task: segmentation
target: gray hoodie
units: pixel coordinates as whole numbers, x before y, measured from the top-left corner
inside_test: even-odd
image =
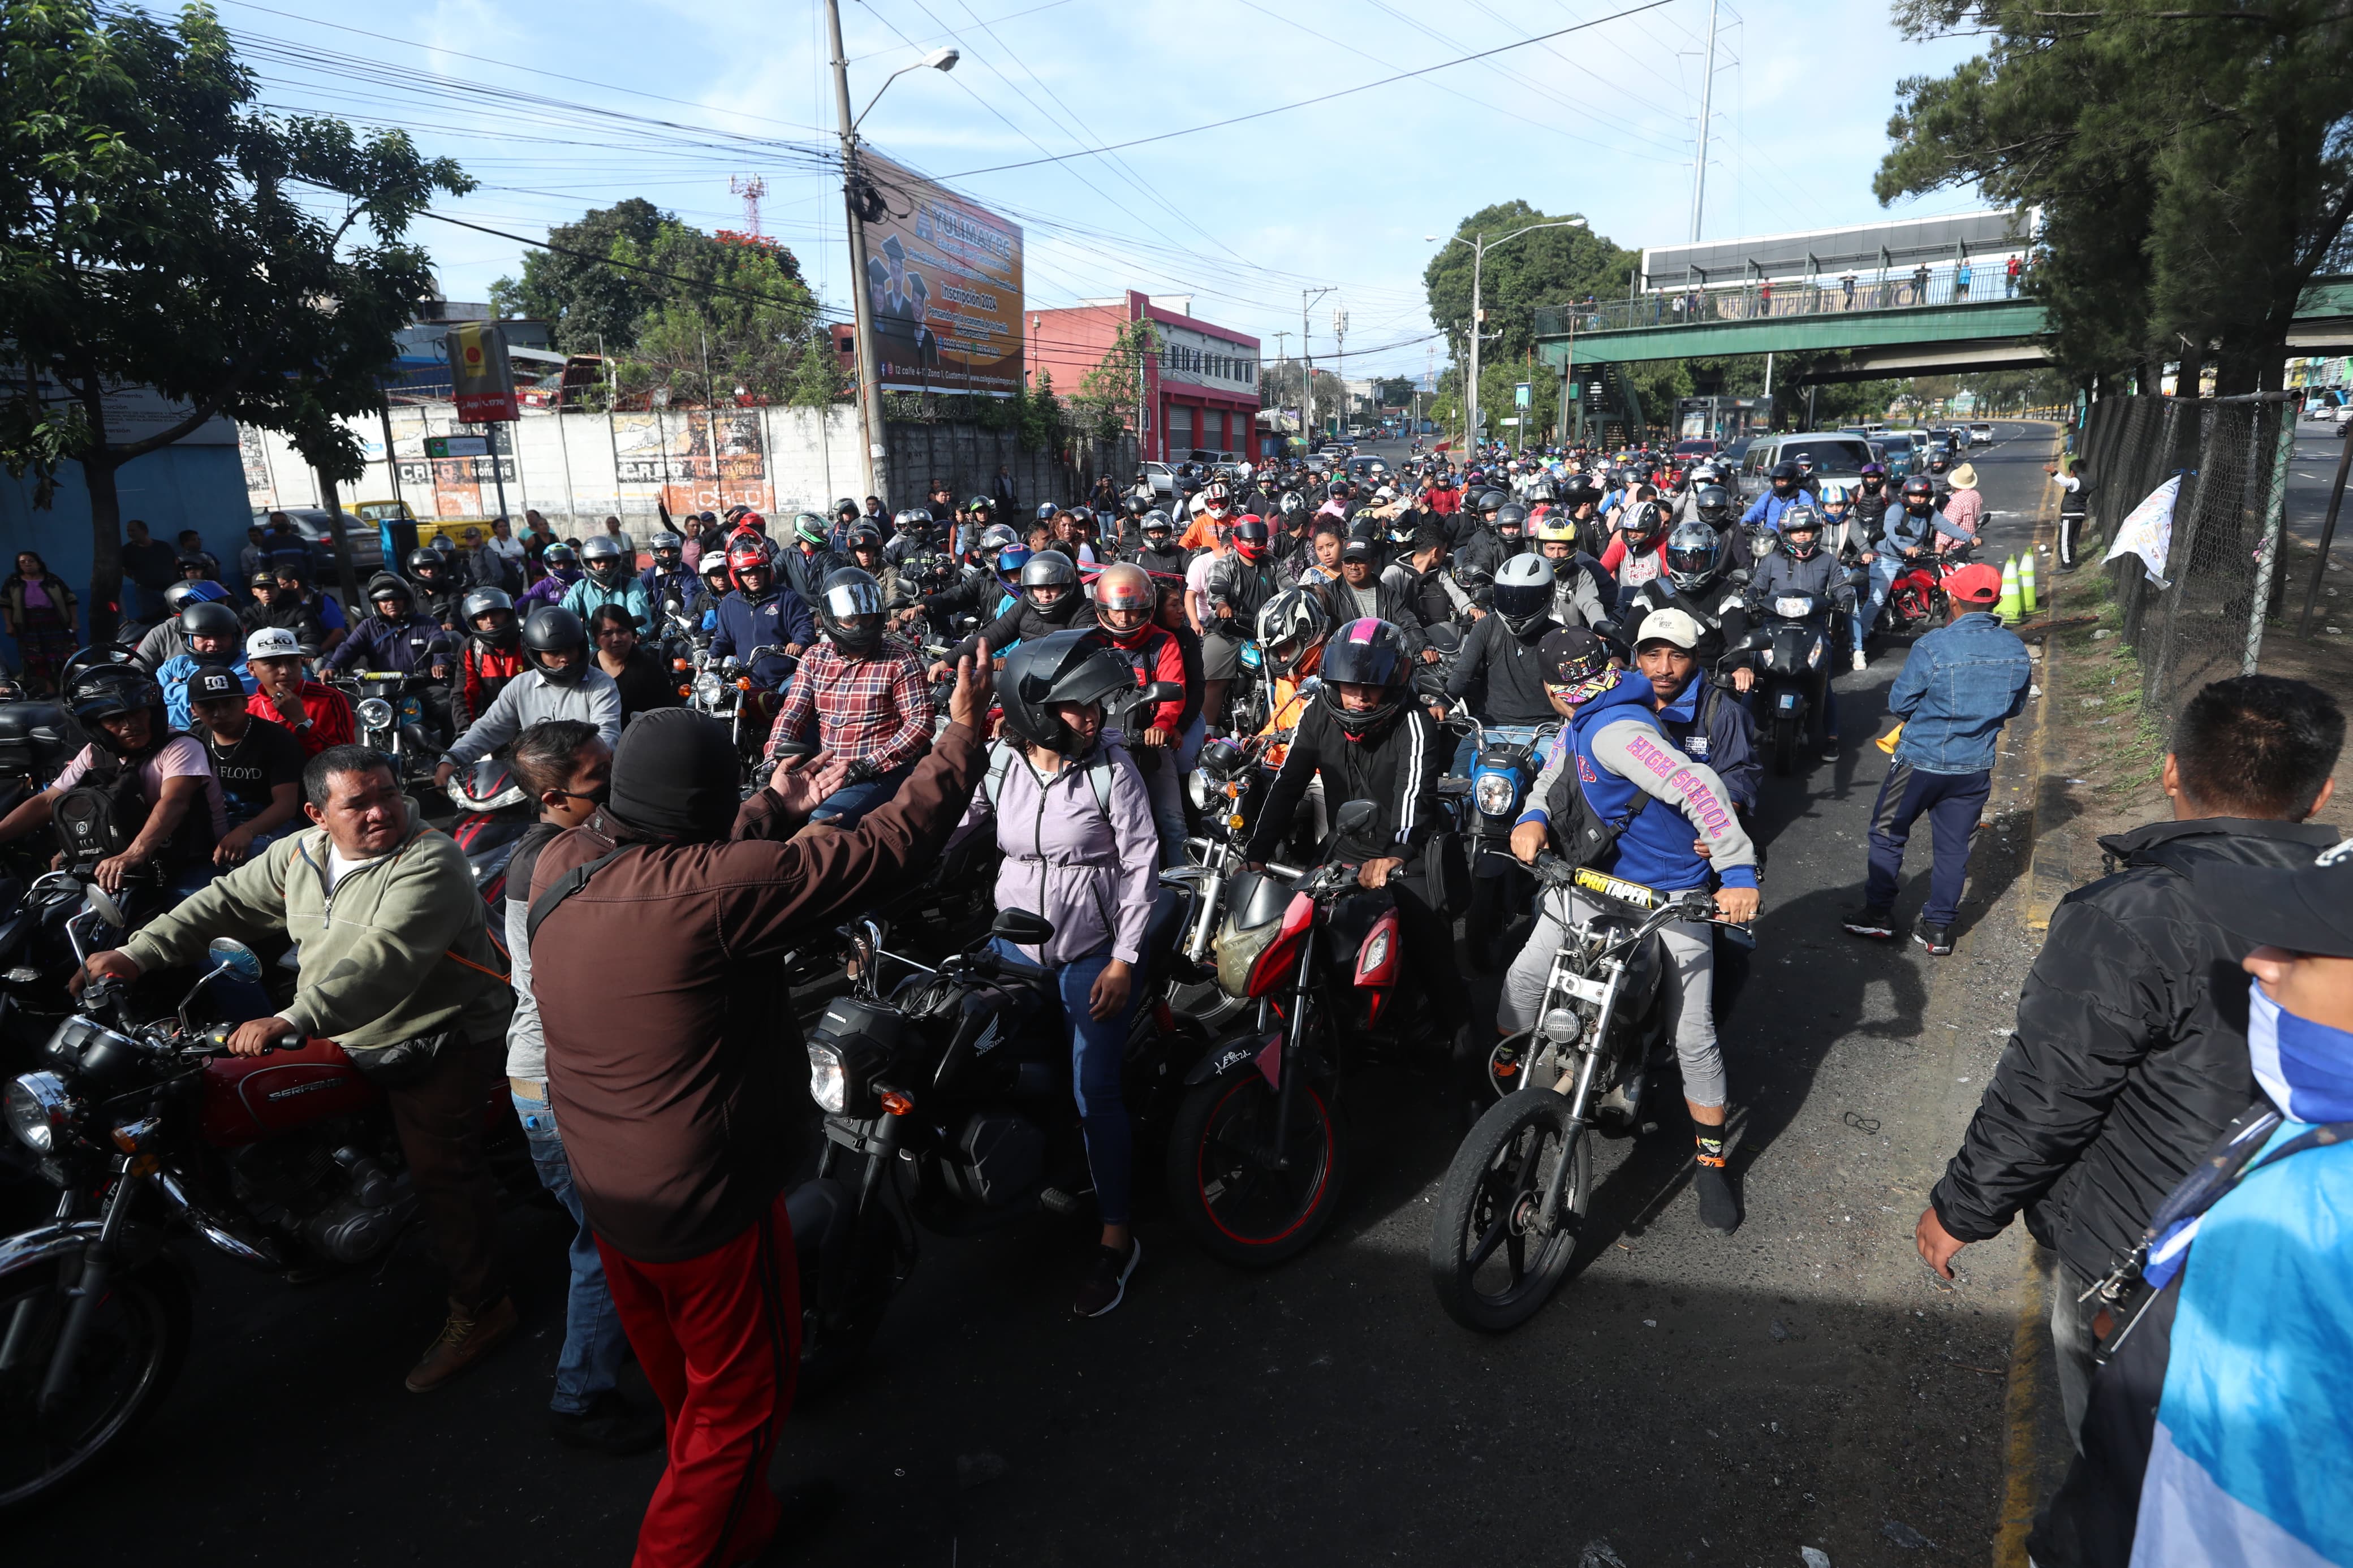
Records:
[[[607,746],[617,744],[623,717],[618,689],[612,678],[592,665],[577,686],[556,685],[537,669],[528,670],[509,682],[488,709],[450,747],[443,759],[465,768],[498,749],[537,722],[559,719],[581,720],[596,725]]]

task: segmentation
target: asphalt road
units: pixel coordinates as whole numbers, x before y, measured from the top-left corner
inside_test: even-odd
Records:
[[[1729,1239],[1700,1227],[1688,1187],[1690,1136],[1678,1110],[1652,1135],[1605,1144],[1585,1268],[1534,1322],[1500,1340],[1465,1333],[1441,1315],[1425,1275],[1430,1205],[1456,1138],[1428,1073],[1358,1079],[1355,1190],[1334,1233],[1284,1270],[1248,1277],[1200,1258],[1160,1220],[1141,1223],[1146,1259],[1119,1312],[1086,1322],[1068,1310],[1084,1239],[1044,1218],[969,1243],[929,1242],[859,1382],[794,1414],[775,1473],[779,1483],[823,1473],[849,1489],[841,1517],[787,1561],[865,1565],[1335,1563],[1799,1563],[1801,1544],[1825,1549],[1836,1565],[1982,1562],[2001,1512],[2005,1394],[2021,1256],[2010,1239],[1966,1252],[1958,1288],[1932,1280],[1910,1252],[1911,1223],[1979,1091],[2030,949],[2011,911],[2027,846],[2012,817],[1980,834],[1958,955],[1855,942],[1833,921],[1856,900],[1870,803],[1889,760],[1871,744],[1901,647],[1839,679],[1845,741],[1840,758],[1768,783],[1763,816],[1772,842],[1759,950],[1725,1021],[1748,1219]],[[430,1397],[409,1396],[398,1381],[439,1320],[436,1271],[413,1245],[379,1271],[297,1290],[205,1258],[195,1353],[158,1417],[107,1473],[7,1530],[12,1561],[63,1560],[102,1538],[110,1560],[204,1563],[624,1563],[659,1460],[585,1458],[552,1445],[542,1415],[561,1335],[562,1220],[530,1207],[510,1216],[526,1332],[478,1372]],[[2000,444],[1975,453],[2000,552],[2020,547],[2043,496],[2050,427],[2005,425]]]

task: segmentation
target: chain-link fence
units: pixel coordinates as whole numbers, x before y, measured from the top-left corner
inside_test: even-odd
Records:
[[[2266,395],[2244,398],[2193,399],[2140,396],[2105,398],[2094,403],[2076,447],[2082,471],[2090,482],[2087,548],[2105,549],[2126,516],[2170,477],[2180,476],[2162,580],[2153,582],[2139,554],[2122,555],[2110,567],[2125,638],[2140,658],[2144,706],[2169,722],[2191,694],[2208,682],[2253,669],[2265,616],[2282,584],[2275,571],[2284,492],[2296,414],[2292,397]]]

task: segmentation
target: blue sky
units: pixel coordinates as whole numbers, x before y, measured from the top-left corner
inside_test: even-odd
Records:
[[[1333,305],[1348,309],[1347,374],[1420,374],[1433,363],[1420,273],[1440,236],[1482,205],[1519,196],[1548,211],[1581,211],[1620,245],[1672,243],[1687,238],[1708,0],[1680,0],[1396,85],[1103,156],[972,173],[1231,119],[1613,15],[1612,3],[1334,0],[1305,5],[1249,0],[843,0],[853,107],[862,107],[889,72],[944,43],[964,56],[953,73],[916,70],[896,79],[862,128],[872,146],[1025,224],[1029,305],[1050,307],[1128,288],[1195,296],[1195,314],[1298,351],[1301,287],[1338,286],[1312,313],[1316,358],[1329,364]],[[835,117],[821,5],[420,0],[398,8],[344,0],[217,1],[273,105],[407,127],[425,151],[458,158],[484,187],[440,211],[532,237],[590,207],[639,195],[703,229],[744,226],[731,176],[764,178],[763,228],[794,248],[828,303],[847,311],[847,257],[838,183],[826,164]],[[1869,191],[1899,79],[1947,71],[1969,53],[1962,43],[1907,44],[1881,0],[1824,0],[1817,5],[1721,10],[1704,235],[1724,237],[1869,221],[1885,215]],[[417,226],[451,298],[478,300],[520,260],[514,242],[425,219]],[[1920,216],[1977,206],[1969,192],[1945,192],[1893,211]]]

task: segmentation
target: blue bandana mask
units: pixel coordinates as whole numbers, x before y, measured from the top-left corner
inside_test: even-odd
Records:
[[[2253,1071],[2263,1091],[2292,1120],[2310,1124],[2353,1120],[2353,1033],[2319,1024],[2283,1009],[2258,981],[2250,984],[2248,1038]]]

